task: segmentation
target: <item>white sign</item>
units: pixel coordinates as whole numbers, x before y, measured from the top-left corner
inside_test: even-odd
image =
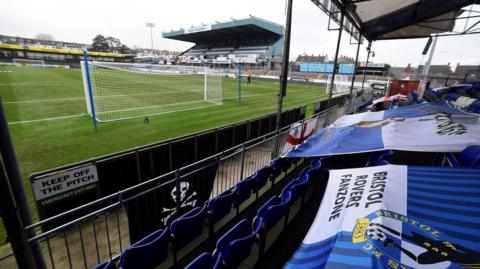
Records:
[[[256,63],[258,55],[256,54],[230,54],[229,57],[229,59],[233,61],[235,63]]]
[[[368,66],[368,67],[377,68],[384,68],[385,66],[385,64],[377,63],[370,63],[369,61]],[[365,62],[362,62],[358,65],[361,67],[365,67]]]
[[[189,28],[185,29],[185,34],[192,33],[207,31],[211,30],[212,28],[212,26],[210,25],[201,25],[199,26],[193,26]]]
[[[87,185],[94,183],[98,181],[98,177],[97,172],[95,165],[89,165],[78,168],[66,171],[61,172],[42,178],[37,179],[32,183],[35,199],[37,201],[41,200],[67,192],[78,188]]]
[[[225,57],[219,57],[215,59],[214,58],[213,63],[220,64],[231,64],[231,60],[230,60]]]

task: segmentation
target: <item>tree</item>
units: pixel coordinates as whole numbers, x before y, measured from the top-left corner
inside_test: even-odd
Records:
[[[109,44],[107,40],[103,35],[100,34],[94,37],[92,45],[92,50],[98,52],[106,52],[110,51],[110,49]]]
[[[109,49],[110,52],[117,51],[121,48],[122,45],[120,40],[117,38],[110,36],[106,38],[106,42],[108,43]]]
[[[55,39],[53,35],[45,33],[40,33],[35,36],[35,39],[46,40],[50,41],[54,41]]]
[[[92,48],[93,51],[102,52],[118,52],[126,54],[129,53],[130,49],[125,45],[123,45],[119,39],[111,36],[106,37],[102,35],[99,34],[93,39]]]
[[[130,49],[125,45],[122,45],[119,50],[120,53],[124,54],[128,54],[130,53]]]

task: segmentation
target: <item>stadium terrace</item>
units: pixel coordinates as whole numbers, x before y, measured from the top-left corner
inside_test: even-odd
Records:
[[[283,53],[284,33],[284,29],[281,25],[251,16],[243,19],[234,19],[224,22],[216,22],[212,24],[204,24],[163,33],[163,37],[176,40],[195,43],[196,44],[182,54],[185,58],[187,63],[194,64],[214,64],[225,65],[243,63],[248,65],[259,64],[265,64],[277,61]]]

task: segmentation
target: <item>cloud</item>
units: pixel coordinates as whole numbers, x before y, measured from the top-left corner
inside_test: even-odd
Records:
[[[7,35],[32,37],[39,33],[50,33],[58,40],[90,43],[95,34],[113,35],[129,46],[150,47],[150,33],[145,25],[146,21],[157,23],[154,32],[154,44],[155,48],[183,51],[193,44],[161,38],[161,32],[202,23],[211,23],[217,20],[224,20],[252,15],[281,24],[285,24],[285,2],[277,0],[244,0],[240,1],[226,0],[211,0],[197,1],[191,0],[157,1],[138,0],[134,1],[93,0],[76,1],[47,0],[43,1],[25,0],[0,0],[2,8],[2,16],[0,16],[1,34]],[[291,58],[295,58],[299,54],[305,52],[309,54],[327,54],[333,59],[338,32],[327,30],[328,17],[308,0],[296,0],[294,6],[292,29]],[[478,64],[480,60],[477,50],[480,37],[473,35],[463,37],[443,38],[439,40],[435,57],[433,62],[437,64],[458,63]],[[402,41],[380,41],[373,45],[376,55],[375,61],[394,65],[419,64],[422,58],[421,52],[426,41],[425,39]],[[354,57],[357,48],[349,43],[349,36],[344,34],[340,53]],[[367,54],[363,45],[359,59],[364,60]]]

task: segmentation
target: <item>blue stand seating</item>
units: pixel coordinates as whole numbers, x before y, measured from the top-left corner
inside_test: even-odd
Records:
[[[140,267],[145,269],[154,268],[160,264],[165,261],[168,255],[169,237],[169,229],[162,229],[164,230],[159,230],[151,234],[139,241],[125,249],[120,258],[119,267],[123,269],[136,268]]]
[[[219,255],[216,257],[207,252],[205,252],[198,256],[198,257],[185,267],[185,269],[216,269],[221,268],[221,260]]]
[[[393,155],[394,152],[391,150],[382,150],[384,151],[373,152],[369,157],[366,165],[367,167],[374,166],[386,165],[390,163],[383,158]]]
[[[197,207],[188,212],[177,219],[171,223],[170,227],[172,240],[174,251],[174,259],[176,263],[178,260],[178,251],[193,241],[197,238],[202,234],[206,217],[207,205],[202,206],[204,207]]]
[[[235,200],[236,188],[235,188],[228,190],[220,194],[216,197],[211,200],[208,204],[208,210],[212,223],[216,223],[230,213],[231,210],[233,206]]]
[[[225,267],[230,268],[237,268],[246,258],[250,256],[251,251],[256,239],[256,231],[252,231],[251,226],[251,222],[245,219],[243,219],[238,223],[231,229],[226,233],[217,241],[215,253],[221,257],[222,263]]]
[[[107,261],[94,267],[93,269],[117,269],[115,262],[111,260],[110,260],[108,261]]]

